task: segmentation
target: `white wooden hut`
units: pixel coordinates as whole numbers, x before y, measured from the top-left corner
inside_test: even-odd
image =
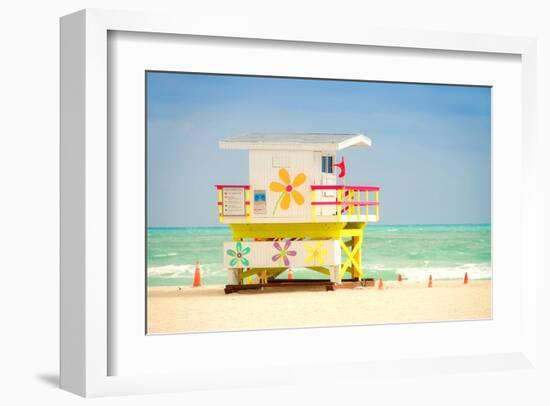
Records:
[[[348,185],[343,175],[346,170],[343,158],[336,158],[346,148],[371,146],[371,140],[363,134],[250,134],[223,139],[218,146],[225,150],[249,150],[249,179],[247,184],[217,185],[220,222],[231,226],[235,242],[227,243],[224,249],[226,266],[234,270],[231,286],[242,286],[245,276],[256,274],[261,277],[262,285],[266,285],[291,266],[283,261],[274,264],[268,259],[276,257],[272,248],[287,246],[291,239],[295,248],[303,248],[295,256],[293,266],[307,266],[306,241],[322,240],[322,251],[328,253],[331,258],[320,267],[316,265],[307,267],[330,276],[330,283],[340,283],[345,272],[350,272],[353,279],[360,281],[362,274],[360,261],[363,227],[369,222],[377,222],[379,217],[379,187]],[[236,241],[240,242],[239,247],[243,251],[243,244],[256,253],[265,252],[261,255],[252,255],[243,263],[233,260],[229,252],[238,253]],[[349,259],[341,263],[342,248]],[[278,240],[286,240],[281,246]]]

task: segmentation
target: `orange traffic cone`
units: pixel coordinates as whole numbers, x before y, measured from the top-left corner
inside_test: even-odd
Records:
[[[379,275],[378,288],[379,290],[383,290],[384,288],[384,286],[382,278]]]
[[[193,283],[193,287],[200,287],[201,285],[201,277],[200,270],[199,261],[196,261],[196,266],[195,270]]]
[[[402,282],[402,277],[401,273],[398,273],[397,278],[398,281],[401,282]]]
[[[464,284],[468,284],[469,280],[468,278],[468,274],[469,273],[465,272],[464,279]]]
[[[287,278],[289,279],[287,280],[292,280],[293,278],[292,268],[291,270],[289,267]]]
[[[432,276],[431,273],[429,277],[428,288],[432,288],[433,284],[432,280]]]

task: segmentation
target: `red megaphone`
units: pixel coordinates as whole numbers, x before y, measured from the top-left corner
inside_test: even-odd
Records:
[[[334,167],[338,167],[340,169],[340,173],[338,175],[339,178],[341,178],[345,177],[346,173],[346,168],[344,158],[343,156],[341,159],[341,162],[336,164],[333,164]]]

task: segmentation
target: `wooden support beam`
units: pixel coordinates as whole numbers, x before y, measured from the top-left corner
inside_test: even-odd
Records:
[[[242,285],[226,285],[224,290],[226,294],[237,292],[241,290],[252,290],[264,288],[282,288],[305,287],[324,287],[327,289],[333,290],[335,283],[328,280],[301,280],[297,281],[280,281],[276,282]]]
[[[363,240],[363,236],[358,236],[356,237],[352,237],[352,248],[353,246],[352,252],[355,260],[353,263],[352,273],[352,277],[355,277],[360,279],[363,275],[362,270],[362,252],[361,247]]]
[[[342,237],[350,237],[359,236],[363,234],[363,229],[361,228],[352,228],[348,229],[345,229],[341,230],[340,235]]]
[[[356,262],[355,255],[360,248],[360,244],[355,246],[351,252],[348,248],[345,243],[341,240],[340,241],[340,245],[345,254],[346,254],[347,258],[346,262],[341,266],[340,275],[340,279],[343,276],[350,264],[355,265],[356,269],[360,269],[360,265]]]

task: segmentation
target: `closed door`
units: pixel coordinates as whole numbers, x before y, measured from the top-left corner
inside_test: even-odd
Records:
[[[324,155],[321,160],[322,162],[322,170],[321,183],[324,185],[337,185],[336,175],[334,173],[334,166],[333,168],[334,157],[330,155]],[[329,201],[333,202],[336,201],[337,193],[335,189],[331,189],[327,190],[321,190],[321,201]],[[336,215],[336,205],[321,205],[321,216],[329,216]]]

